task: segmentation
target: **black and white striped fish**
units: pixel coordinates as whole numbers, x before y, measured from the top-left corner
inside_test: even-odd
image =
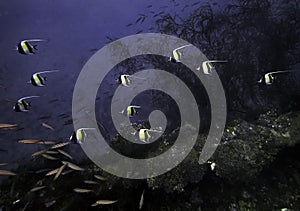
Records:
[[[16,50],[21,54],[27,55],[31,55],[35,54],[36,49],[37,51],[36,45],[33,45],[29,42],[42,42],[47,40],[39,39],[30,39],[28,40],[23,40],[17,44],[19,45],[16,46]]]
[[[40,86],[38,87],[44,86],[47,84],[45,83],[47,79],[47,78],[42,76],[41,74],[48,73],[59,72],[59,70],[51,70],[47,71],[37,72],[33,74],[30,81],[28,82],[35,86]]]
[[[28,102],[24,100],[27,99],[33,98],[38,97],[40,96],[38,96],[27,96],[19,99],[18,100],[13,108],[14,111],[19,112],[28,112],[30,110],[31,102]]]

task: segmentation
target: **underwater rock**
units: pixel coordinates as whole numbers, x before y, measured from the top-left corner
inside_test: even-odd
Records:
[[[268,111],[267,113],[263,114],[254,122],[250,123],[243,120],[233,123],[233,125],[227,128],[224,133],[223,139],[213,157],[216,163],[216,174],[220,177],[227,179],[233,183],[237,181],[244,181],[255,180],[257,174],[261,172],[263,168],[269,164],[275,159],[278,152],[284,148],[292,146],[300,143],[299,136],[299,132],[300,126],[299,122],[300,118],[300,114],[287,114],[278,116],[274,111]]]
[[[87,200],[90,204],[100,196],[104,195],[120,200],[115,206],[122,208],[128,205],[127,201],[134,201],[135,204],[130,205],[128,209],[135,209],[138,205],[141,191],[146,188],[144,209],[150,209],[155,205],[149,205],[149,196],[156,203],[157,197],[164,201],[159,206],[165,207],[172,210],[179,207],[183,210],[189,210],[204,209],[213,205],[221,209],[239,210],[254,209],[271,206],[274,200],[278,202],[275,208],[288,206],[292,208],[299,198],[294,187],[299,186],[300,177],[297,171],[297,163],[288,165],[289,170],[284,171],[273,169],[281,159],[282,152],[300,144],[300,112],[295,112],[280,115],[274,110],[260,115],[258,119],[252,122],[248,122],[244,120],[236,120],[229,123],[225,129],[222,140],[210,161],[216,165],[212,170],[209,163],[199,165],[198,158],[206,138],[206,134],[200,134],[194,147],[184,161],[175,168],[160,176],[143,180],[132,180],[116,177],[108,174],[95,165],[88,162],[81,164],[87,170],[83,172],[72,172],[68,175],[64,175],[56,182],[40,173],[33,177],[31,173],[23,173],[21,177],[5,180],[0,189],[0,207],[22,207],[35,208],[42,205],[46,207],[48,202],[57,201],[51,206],[55,209],[65,207],[73,207],[81,201]],[[177,136],[175,132],[162,137],[163,141],[151,147],[152,151],[140,151],[140,155],[147,152],[150,157],[159,153],[166,151]],[[26,172],[30,169],[34,172],[45,167],[50,162],[56,162],[60,165],[60,161],[50,161],[39,159],[16,171]],[[65,193],[78,186],[93,189],[92,195],[79,197],[73,194],[75,198],[70,200]],[[40,179],[44,183],[38,185],[46,185],[48,191],[39,196],[39,200],[32,201],[36,193],[26,193],[36,185],[36,179]],[[126,148],[127,143],[118,135],[112,144],[112,148]],[[86,185],[84,181],[93,179],[97,174],[107,179],[98,181],[99,185]],[[275,183],[278,187],[274,187],[268,183],[269,177],[263,176],[268,171],[275,172],[270,180],[279,181]],[[269,204],[263,205],[259,203],[259,197],[265,198]],[[277,188],[284,190],[278,195],[269,193],[271,189],[278,192]],[[14,205],[10,203],[18,199],[22,199],[19,203]],[[10,190],[14,183],[15,191]],[[58,168],[53,163],[51,168]],[[136,199],[130,197],[137,195]],[[244,184],[240,188],[239,184]],[[259,181],[261,184],[256,185]]]

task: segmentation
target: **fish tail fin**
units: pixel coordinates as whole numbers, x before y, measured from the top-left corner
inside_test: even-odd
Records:
[[[37,48],[37,45],[33,45],[33,47],[35,50],[39,50]]]

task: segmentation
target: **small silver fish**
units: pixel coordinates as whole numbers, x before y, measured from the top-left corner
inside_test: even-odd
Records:
[[[56,202],[56,200],[53,200],[45,203],[45,207],[48,208],[55,204]],[[24,208],[23,211],[25,210]]]
[[[58,170],[54,178],[55,181],[60,175],[66,166],[68,164],[65,164],[61,166]]]
[[[139,204],[139,209],[143,209],[142,208],[144,201],[144,195],[145,189],[144,189],[141,196]]]
[[[49,151],[47,151],[44,153],[51,154],[59,154],[59,152],[55,151],[47,150]]]
[[[72,160],[73,158],[71,155],[66,152],[62,150],[58,149],[57,151],[63,155],[67,157]]]
[[[25,140],[21,140],[17,141],[20,143],[29,144],[36,144],[42,141],[40,140],[29,139],[27,140],[26,138]]]
[[[79,193],[88,193],[93,191],[89,189],[78,188],[74,188],[73,191]]]
[[[103,205],[107,205],[112,204],[117,202],[119,200],[98,200],[91,206]]]
[[[64,171],[60,174],[65,175],[66,175],[74,171],[73,169],[69,169],[69,170]]]
[[[45,186],[40,186],[38,187],[33,188],[28,192],[35,192],[43,189],[47,187]]]
[[[62,161],[63,164],[67,164],[68,167],[74,170],[81,171],[85,171],[85,169],[78,166],[70,162],[66,161]]]
[[[69,142],[61,142],[63,143],[59,143],[51,147],[51,149],[55,149],[63,147],[71,143]]]
[[[0,170],[0,175],[14,176],[17,174],[13,172],[8,170]]]
[[[90,180],[84,180],[85,185],[86,184],[90,184],[93,185],[100,184],[98,182]]]
[[[48,124],[43,122],[42,125],[44,127],[49,129],[53,131],[55,130],[52,126]]]
[[[11,204],[15,205],[21,201],[22,200],[18,199],[12,202],[14,203]]]
[[[57,173],[58,172],[60,168],[59,168],[52,170],[47,173],[46,176],[50,176]]]
[[[45,154],[42,154],[43,157],[50,160],[58,160],[58,158]]]
[[[94,175],[95,178],[100,180],[105,181],[108,179],[104,177],[99,175]]]
[[[14,128],[18,125],[16,124],[0,124],[0,129],[3,129]]]
[[[45,150],[41,150],[36,152],[32,154],[32,157],[35,157],[43,154],[47,152],[48,149],[43,149]]]
[[[56,143],[57,142],[51,141],[47,141],[39,140],[41,141],[36,144],[52,145]]]

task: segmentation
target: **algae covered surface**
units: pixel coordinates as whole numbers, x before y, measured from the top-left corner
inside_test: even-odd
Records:
[[[234,121],[228,124],[220,145],[210,160],[216,164],[214,169],[210,169],[210,162],[199,166],[197,147],[201,147],[201,140],[206,137],[200,135],[197,146],[179,166],[163,175],[145,180],[131,180],[119,178],[108,174],[89,162],[84,162],[77,164],[86,169],[82,171],[73,171],[61,176],[54,181],[52,176],[44,176],[48,171],[37,172],[46,166],[50,169],[55,169],[61,161],[49,161],[41,158],[31,161],[28,165],[19,168],[17,176],[6,179],[1,186],[1,210],[20,210],[24,209],[37,210],[48,208],[52,210],[80,210],[101,209],[97,207],[90,207],[94,202],[101,199],[118,200],[115,204],[107,205],[99,205],[104,210],[138,210],[140,197],[145,189],[143,209],[148,210],[278,210],[286,207],[290,210],[298,210],[300,201],[299,184],[300,180],[299,167],[299,150],[300,112],[279,114],[274,111],[269,111],[260,115],[258,119],[252,122],[248,122],[244,120]],[[74,188],[91,190],[91,192],[85,193],[74,192]],[[34,187],[46,186],[45,188],[35,191],[31,191]],[[161,144],[160,148],[164,148],[166,144]],[[85,181],[95,181],[89,184]]]

